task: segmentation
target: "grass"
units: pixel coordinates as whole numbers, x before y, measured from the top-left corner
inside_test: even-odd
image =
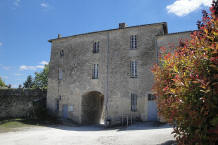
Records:
[[[0,133],[5,132],[15,131],[19,129],[20,128],[25,127],[29,127],[33,125],[27,124],[25,122],[24,123],[22,119],[14,119],[12,120],[6,120],[0,121]]]
[[[61,122],[59,122],[54,118],[47,118],[43,120],[44,119],[40,120],[29,120],[17,118],[16,119],[2,120],[0,120],[0,133],[7,132],[16,131],[26,127],[43,126],[57,125]]]

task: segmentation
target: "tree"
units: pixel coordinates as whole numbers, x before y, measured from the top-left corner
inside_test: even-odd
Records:
[[[213,1],[212,7],[210,8],[211,16],[204,10],[202,21],[197,22],[199,30],[192,33],[191,40],[183,42],[184,44],[173,50],[168,50],[162,49],[162,53],[160,59],[160,64],[156,64],[152,69],[155,80],[153,90],[157,94],[158,109],[161,116],[175,127],[173,132],[179,145],[192,145],[194,144],[203,145],[207,144],[214,145],[218,143],[218,74],[218,44],[217,46],[218,38],[218,2]]]
[[[13,86],[10,84],[9,83],[7,87],[10,88]]]
[[[49,66],[47,65],[45,65],[44,69],[40,72],[39,73],[37,72],[36,71],[35,76],[33,84],[33,88],[43,89],[47,89],[48,83],[48,76]]]
[[[22,85],[20,83],[18,87],[20,90],[22,87]]]
[[[5,82],[1,79],[1,76],[0,79],[0,87],[6,87],[6,86]]]
[[[33,80],[31,75],[30,74],[27,78],[27,80],[23,83],[23,87],[26,88],[32,88],[33,86]]]

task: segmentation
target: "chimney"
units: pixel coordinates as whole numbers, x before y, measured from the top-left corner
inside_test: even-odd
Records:
[[[123,29],[128,26],[124,23],[119,23],[119,29]]]
[[[58,38],[61,38],[61,34],[58,34]]]

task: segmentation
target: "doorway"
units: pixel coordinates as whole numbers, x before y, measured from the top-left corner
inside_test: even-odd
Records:
[[[82,111],[82,124],[100,124],[101,118],[102,120],[103,109],[104,95],[101,93],[96,91],[92,91],[87,93],[82,96],[82,107],[81,105]]]
[[[67,119],[68,117],[68,105],[67,104],[63,104],[62,109],[62,117],[63,119]]]
[[[158,121],[157,108],[156,100],[156,96],[152,95],[153,94],[148,94],[148,121]]]

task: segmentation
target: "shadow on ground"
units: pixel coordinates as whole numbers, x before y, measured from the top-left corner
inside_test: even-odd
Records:
[[[150,130],[157,129],[170,128],[172,127],[167,124],[165,124],[158,122],[135,122],[131,125],[127,127],[128,126],[116,126],[108,128],[106,128],[103,124],[93,125],[80,125],[73,122],[66,121],[62,122],[55,119],[43,120],[34,120],[16,119],[8,119],[10,120],[6,120],[0,121],[0,125],[3,124],[10,122],[15,122],[22,123],[24,127],[24,125],[30,125],[46,127],[60,129],[60,130],[77,131],[100,131],[111,130],[120,131],[143,130]]]
[[[82,125],[82,126],[77,124],[65,125],[65,124],[47,125],[46,127],[56,128],[56,129],[72,131],[103,131],[107,130],[122,131],[145,130],[161,129],[166,128],[170,128],[172,127],[167,124],[164,124],[156,122],[135,122],[135,123],[127,127],[125,126],[116,126],[108,128],[107,128],[103,125]]]
[[[176,142],[177,141],[172,140],[168,140],[170,141],[167,141],[161,144],[157,144],[160,145],[177,145]]]

